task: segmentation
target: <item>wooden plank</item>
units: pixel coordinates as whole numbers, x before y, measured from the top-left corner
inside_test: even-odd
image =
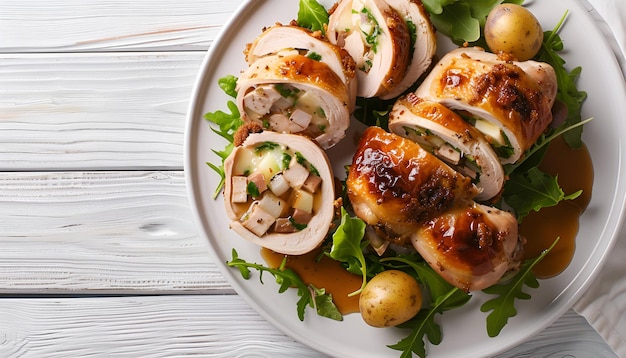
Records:
[[[45,357],[92,356],[165,357],[194,355],[229,358],[236,356],[277,357],[323,357],[323,355],[287,337],[252,310],[239,296],[206,295],[200,296],[111,297],[89,298],[31,299],[0,299],[0,311],[3,315],[0,325],[0,357]],[[551,326],[533,338],[498,357],[536,357],[540,356],[603,357],[608,358],[616,356],[584,319],[570,310]]]
[[[0,294],[141,294],[198,292],[233,293],[213,263],[207,242],[197,235],[187,197],[183,173],[162,171],[148,172],[125,171],[121,172],[19,173],[0,173],[0,284]]]
[[[243,0],[112,0],[108,1],[94,0],[54,0],[30,1],[26,7],[22,0],[2,0],[0,4],[0,52],[74,52],[97,51],[123,51],[206,50],[218,34],[222,26],[230,17]]]
[[[187,107],[204,52],[181,52],[177,53],[39,54],[0,54],[0,170],[95,170],[118,169],[182,169],[184,132]]]

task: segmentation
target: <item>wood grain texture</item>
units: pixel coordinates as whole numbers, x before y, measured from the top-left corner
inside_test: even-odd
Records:
[[[128,51],[197,50],[206,50],[217,35],[222,26],[243,0],[178,0],[174,2],[169,0],[67,0],[29,1],[26,6],[23,0],[2,0],[0,4],[0,52],[8,53],[43,52]]]
[[[0,173],[0,284],[0,294],[111,294],[130,293],[143,294],[197,292],[232,292],[211,259],[208,244],[197,235],[186,194],[183,172],[157,172],[123,171],[117,172],[19,173]]]
[[[183,136],[186,106],[202,59],[224,23],[243,0],[60,0],[40,1],[0,0],[0,226],[0,357],[60,357],[89,356],[166,357],[195,355],[218,357],[319,357],[323,356],[284,335],[253,311],[226,283],[193,226],[182,173]],[[615,356],[585,321],[571,310],[551,327],[500,357],[611,357]]]
[[[0,311],[4,313],[0,324],[0,357],[17,357],[120,356],[129,357],[168,357],[198,355],[223,358],[244,357],[322,357],[325,356],[287,337],[257,314],[236,295],[208,295],[202,296],[120,297],[41,299],[0,299]],[[561,319],[537,336],[498,357],[599,357],[610,358],[615,356],[603,343],[600,337],[574,311],[568,311]]]
[[[175,52],[168,53],[46,54],[0,54],[0,170],[35,170],[182,169],[184,133],[187,107],[204,52]]]

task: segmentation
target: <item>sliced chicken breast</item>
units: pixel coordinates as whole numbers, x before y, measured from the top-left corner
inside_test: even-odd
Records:
[[[555,101],[557,85],[555,72],[549,64],[532,61],[518,62],[501,60],[497,55],[486,52],[479,48],[460,48],[446,54],[438,63],[415,92],[418,97],[440,103],[461,114],[480,131],[484,134],[504,164],[517,162],[525,152],[532,146],[549,125],[552,120],[552,107]]]
[[[279,253],[290,255],[298,255],[307,253],[319,246],[324,240],[329,230],[334,214],[334,183],[331,165],[325,153],[316,143],[306,136],[268,131],[250,134],[231,153],[224,162],[225,181],[224,198],[226,212],[231,221],[230,227],[243,238],[258,245]]]
[[[387,132],[377,127],[369,127],[362,136],[350,167],[346,183],[349,198],[356,215],[375,228],[382,237],[400,243],[411,236],[422,222],[433,216],[444,212],[455,206],[457,202],[469,200],[479,192],[469,178],[460,174],[414,142],[392,133]]]
[[[241,75],[237,83],[237,103],[243,120],[257,123],[266,129],[284,133],[301,133],[314,139],[324,148],[330,148],[343,138],[350,122],[350,96],[345,84],[339,76],[324,63],[296,53],[263,56],[253,62]]]
[[[505,179],[503,168],[497,155],[481,133],[457,114],[441,104],[419,98],[414,93],[409,93],[396,101],[389,116],[389,129],[393,132],[404,137],[415,141],[458,171],[471,178],[480,191],[475,200],[488,200],[497,195],[501,190]]]
[[[437,40],[436,31],[430,20],[430,17],[420,0],[386,0],[387,3],[403,18],[407,25],[411,40],[411,49],[409,55],[409,62],[403,79],[386,94],[381,96],[382,99],[389,99],[397,97],[416,83],[419,78],[428,70],[433,61],[437,48]]]
[[[249,44],[245,52],[246,56],[246,60],[250,65],[260,58],[269,55],[275,55],[282,52],[285,53],[292,51],[327,64],[330,69],[337,74],[348,89],[350,96],[350,105],[352,111],[355,105],[357,85],[355,70],[355,62],[347,51],[340,47],[330,43],[319,31],[314,32],[296,25],[282,25],[278,24],[264,30],[262,34]]]
[[[471,202],[469,204],[456,207],[443,214],[426,221],[413,236],[412,241],[414,247],[433,269],[451,284],[466,291],[480,290],[498,283],[506,272],[518,269],[522,259],[523,246],[518,235],[518,223],[513,215],[505,211]]]
[[[388,95],[403,81],[409,62],[411,46],[411,40],[405,19],[384,0],[342,0],[334,9],[330,15],[327,33],[328,40],[347,50],[356,62],[357,76],[358,81],[357,96],[369,98]]]

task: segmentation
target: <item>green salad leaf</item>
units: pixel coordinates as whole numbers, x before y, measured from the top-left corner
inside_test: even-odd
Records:
[[[368,244],[362,240],[364,236],[366,226],[365,222],[357,217],[351,217],[343,207],[341,209],[341,223],[332,236],[333,243],[330,251],[328,255],[333,259],[347,264],[347,270],[352,273],[361,275],[363,278],[361,287],[356,291],[348,295],[353,296],[359,294],[363,289],[367,282],[367,267],[365,257],[363,251],[363,246]]]
[[[230,113],[219,110],[213,112],[209,112],[204,115],[204,119],[218,126],[216,128],[211,126],[211,130],[226,140],[227,144],[223,150],[211,150],[221,159],[220,166],[209,162],[205,163],[216,172],[220,176],[220,180],[212,197],[216,198],[222,190],[224,185],[225,177],[223,166],[224,161],[230,154],[234,148],[234,134],[239,127],[243,124],[238,107],[231,99],[227,103],[227,107]],[[228,95],[232,97],[236,97],[236,93],[235,89],[238,78],[232,75],[228,75],[218,79],[218,86]]]
[[[458,1],[445,7],[441,14],[433,15],[432,14],[431,19],[434,25],[438,30],[447,35],[456,42],[474,42],[479,40],[481,34],[480,21],[472,16],[471,11],[471,5],[465,2]]]
[[[247,262],[239,257],[237,252],[234,248],[232,251],[232,259],[226,263],[230,267],[238,268],[243,278],[247,280],[251,277],[251,273],[250,269],[254,269],[260,272],[259,280],[263,283],[262,277],[264,272],[271,274],[279,285],[279,293],[283,293],[288,289],[292,287],[296,287],[299,298],[297,302],[297,313],[300,320],[304,321],[305,311],[307,306],[315,309],[318,315],[339,321],[343,320],[343,317],[333,302],[331,294],[327,294],[323,288],[319,289],[312,285],[306,283],[292,270],[285,267],[286,263],[286,257],[282,262],[279,268],[275,269],[259,264]]]
[[[299,8],[297,16],[297,22],[299,26],[310,29],[314,31],[320,31],[325,32],[325,25],[328,24],[329,15],[324,6],[319,3],[315,0],[299,0]]]
[[[232,75],[227,75],[223,77],[218,79],[218,85],[225,93],[231,97],[236,98],[237,94],[236,87],[238,78],[236,76]]]
[[[459,44],[468,43],[473,44],[480,40],[482,36],[482,31],[488,14],[494,7],[502,3],[512,3],[521,4],[524,0],[423,0],[424,7],[430,14],[431,21],[438,31],[451,38],[455,43]]]
[[[383,257],[364,253],[369,242],[364,237],[366,225],[360,218],[351,216],[342,206],[340,223],[325,244],[324,254],[342,263],[346,270],[363,278],[361,287],[350,295],[360,294],[370,276],[389,268],[401,269],[417,279],[426,291],[424,306],[416,316],[398,327],[409,331],[407,336],[389,347],[401,352],[401,357],[409,358],[415,354],[425,358],[427,342],[436,345],[442,342],[443,333],[437,321],[437,315],[464,305],[471,299],[471,294],[451,285],[417,254]],[[581,120],[581,108],[587,94],[577,89],[576,82],[582,70],[579,66],[568,72],[565,61],[558,53],[565,47],[558,33],[565,20],[567,12],[553,30],[544,32],[543,47],[534,59],[548,63],[555,69],[558,85],[557,100],[567,106],[568,116],[563,124],[544,133],[521,161],[504,167],[509,178],[504,187],[503,201],[514,209],[520,222],[531,211],[555,205],[563,200],[571,200],[579,196],[581,191],[565,194],[558,184],[558,178],[543,172],[536,167],[541,162],[551,140],[561,135],[572,148],[581,147],[582,125],[588,122]],[[493,8],[502,3],[522,4],[524,0],[421,0],[438,32],[448,36],[458,45],[464,44],[486,46],[482,35],[486,17]],[[303,321],[307,307],[313,307],[318,315],[337,320],[344,319],[324,288],[317,288],[304,282],[294,271],[286,267],[286,258],[277,269],[247,262],[239,257],[233,248],[232,259],[226,265],[238,269],[245,280],[251,278],[251,270],[257,270],[262,283],[263,272],[271,274],[279,286],[279,294],[295,287],[298,296],[297,315]],[[514,302],[531,298],[524,288],[538,288],[539,282],[531,271],[558,242],[558,237],[550,248],[534,259],[524,262],[520,270],[511,279],[483,290],[486,294],[495,296],[484,303],[480,309],[488,313],[486,325],[489,336],[497,336],[511,317],[517,314]],[[214,196],[221,192],[224,184],[223,162],[233,150],[233,135],[243,122],[234,101],[227,101],[227,111],[208,112],[204,117],[214,125],[210,128],[227,141],[224,150],[212,150],[222,161],[221,165],[206,163],[222,177]],[[388,130],[389,113],[395,101],[372,98],[358,98],[354,117],[368,126],[378,126]],[[329,16],[328,11],[317,0],[299,0],[297,24],[313,31],[325,31]],[[236,97],[237,76],[228,75],[218,80],[219,87],[229,96]],[[343,196],[346,208],[351,209],[344,186]],[[249,187],[251,194],[256,195],[255,187]],[[416,83],[409,91],[413,91],[420,83]],[[310,53],[311,58],[317,58],[318,54]],[[411,37],[411,47],[417,39]],[[408,23],[409,28],[415,28],[415,24]]]
[[[492,286],[483,290],[485,293],[498,296],[483,303],[481,307],[481,312],[487,312],[491,311],[487,318],[487,332],[490,337],[494,337],[498,335],[507,323],[509,318],[514,317],[517,313],[515,306],[515,299],[527,300],[531,298],[530,294],[523,291],[524,287],[535,288],[539,287],[539,282],[532,272],[532,269],[555,247],[559,240],[558,237],[548,249],[544,250],[537,258],[524,262],[521,269],[513,278],[506,282]]]
[[[567,108],[567,120],[561,125],[559,129],[573,126],[581,121],[581,111],[582,105],[587,96],[586,92],[577,90],[576,82],[582,71],[582,67],[576,67],[569,72],[565,67],[566,62],[558,53],[564,49],[563,42],[558,33],[564,22],[567,16],[567,11],[552,31],[546,31],[544,34],[544,39],[542,47],[536,57],[537,60],[545,62],[551,65],[555,70],[558,86],[556,99],[564,104]],[[573,148],[580,148],[582,145],[582,126],[578,126],[563,134],[564,140]]]
[[[462,306],[470,300],[471,295],[447,282],[424,261],[417,262],[412,259],[400,256],[381,259],[380,262],[398,262],[413,270],[413,273],[404,269],[404,271],[416,277],[418,281],[422,283],[430,294],[431,298],[430,302],[426,308],[422,308],[414,318],[398,326],[398,327],[410,330],[409,335],[401,340],[397,343],[389,346],[392,349],[402,351],[401,357],[409,358],[414,353],[421,357],[426,357],[425,337],[432,344],[437,345],[441,343],[443,335],[440,325],[435,321],[436,315]],[[398,269],[401,267],[395,266],[393,267]]]
[[[503,196],[506,203],[515,209],[518,221],[521,222],[524,217],[532,210],[538,211],[544,207],[549,207],[557,205],[560,201],[567,200],[572,200],[581,195],[582,189],[566,196],[558,183],[558,178],[548,174],[535,167],[531,167],[528,171],[521,173],[514,172],[504,186]]]

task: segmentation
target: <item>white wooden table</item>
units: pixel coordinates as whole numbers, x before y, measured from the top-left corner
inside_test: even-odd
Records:
[[[317,357],[322,355],[296,342],[270,325],[235,294],[209,257],[208,246],[196,232],[186,194],[183,170],[183,144],[186,107],[199,66],[214,38],[241,1],[225,0],[54,0],[48,1],[0,0],[0,357],[146,356],[196,356]],[[575,357],[613,357],[614,353],[584,319],[571,310],[550,327],[502,357],[568,356]]]

